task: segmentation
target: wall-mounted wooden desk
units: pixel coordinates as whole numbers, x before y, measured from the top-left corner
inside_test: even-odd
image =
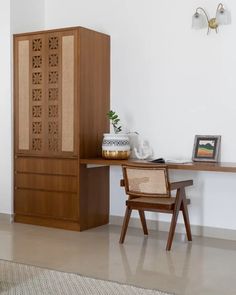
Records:
[[[227,172],[236,173],[236,163],[228,162],[221,162],[215,163],[205,162],[201,162],[177,163],[167,162],[168,168],[171,169],[185,170],[202,171],[224,172]],[[135,160],[136,159],[124,160],[108,160],[101,158],[91,158],[87,159],[80,159],[80,164],[86,164],[89,169],[89,167],[104,166],[114,166],[112,165],[118,166],[116,165],[121,166],[122,164],[133,163],[147,163],[147,161]]]
[[[93,210],[94,216],[99,215],[103,216],[104,222],[97,225],[105,224],[109,222],[109,203],[110,199],[109,194],[109,166],[120,166],[127,163],[147,163],[147,161],[132,160],[108,160],[101,158],[89,158],[87,159],[80,159],[80,170],[83,171],[83,175],[87,175],[81,181],[80,185],[82,189],[82,193],[84,194],[84,199],[89,198],[93,198],[98,202],[94,205]],[[170,169],[186,170],[197,171],[204,171],[236,173],[236,163],[222,163],[192,162],[179,164],[179,163],[168,163],[167,164]],[[90,217],[87,221],[88,224],[93,224]],[[102,201],[98,201],[100,197]],[[91,210],[88,206],[87,210]],[[119,184],[117,182],[117,187]]]

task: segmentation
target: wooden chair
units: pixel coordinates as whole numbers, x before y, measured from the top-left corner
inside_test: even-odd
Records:
[[[144,211],[152,211],[172,214],[172,217],[169,232],[166,248],[168,252],[171,248],[179,212],[182,211],[187,235],[188,241],[192,241],[191,231],[187,206],[190,203],[190,199],[186,199],[185,191],[185,187],[193,184],[192,180],[169,183],[168,168],[166,165],[154,164],[131,164],[127,165],[122,165],[123,175],[124,179],[121,182],[121,186],[124,186],[126,193],[129,197],[126,203],[126,209],[119,243],[124,242],[127,229],[132,210],[138,210],[144,234],[147,235],[148,233]],[[171,191],[176,189],[176,196],[171,198]]]

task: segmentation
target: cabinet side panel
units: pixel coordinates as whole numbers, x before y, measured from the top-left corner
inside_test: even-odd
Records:
[[[109,167],[101,167],[89,169],[84,165],[80,165],[80,180],[79,184],[80,190],[80,227],[81,230],[85,230],[94,227],[103,225],[109,223]]]
[[[110,107],[110,40],[109,36],[96,32],[82,28],[79,31],[79,54],[80,76],[79,90],[80,98],[79,110],[80,126],[80,132],[79,136],[80,140],[80,158],[96,157],[101,155],[101,150],[103,134],[109,130],[109,121],[107,117],[107,113]]]
[[[62,151],[73,152],[74,146],[74,36],[63,36],[62,39]]]
[[[19,109],[18,111],[19,125],[18,129],[19,133],[19,139],[18,148],[21,150],[29,150],[29,40],[18,41],[18,63],[19,95]]]

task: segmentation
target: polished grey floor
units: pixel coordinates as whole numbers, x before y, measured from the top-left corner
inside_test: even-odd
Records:
[[[144,237],[140,229],[129,228],[124,246],[118,243],[120,231],[120,227],[109,225],[82,232],[77,232],[27,225],[1,223],[0,228],[0,258],[33,265],[82,274],[88,276],[127,283],[148,288],[153,288],[177,294],[193,295],[198,294],[205,295],[212,294],[236,295],[236,242],[216,239],[195,237],[192,243],[188,244],[183,235],[177,234],[175,238],[171,252],[165,252],[167,234],[163,232],[157,232],[151,231],[148,238]]]

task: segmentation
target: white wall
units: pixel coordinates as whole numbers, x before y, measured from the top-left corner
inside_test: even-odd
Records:
[[[10,16],[10,1],[6,1],[1,5],[0,16],[0,38],[1,42],[0,51],[0,115],[1,124],[0,122],[0,134],[1,138],[0,149],[0,165],[1,169],[0,186],[0,212],[5,213],[11,212],[12,208],[12,184],[11,180],[12,166],[12,155],[11,151],[12,147],[11,109],[11,81],[10,77],[11,73],[11,59]]]
[[[11,0],[11,20],[12,32],[15,33],[20,33],[24,32],[35,31],[44,29],[45,7],[45,0],[39,0],[35,1],[29,0]]]
[[[22,32],[44,28],[44,0],[33,1],[29,0],[6,0],[1,2],[0,19],[0,38],[1,42],[0,51],[0,128],[1,141],[0,148],[0,165],[1,169],[0,180],[0,213],[12,213],[13,209],[13,203],[12,199],[13,185],[12,179],[13,171],[13,163],[12,159],[13,155],[13,136],[12,95],[12,33]]]
[[[205,31],[195,31],[191,29],[191,18],[197,6],[203,6],[213,17],[218,1],[195,1],[184,0],[180,1],[162,0],[125,0],[121,1],[113,0],[48,0],[45,4],[46,14],[45,23],[47,28],[52,28],[78,25],[91,28],[111,35],[112,44],[111,49],[111,105],[131,131],[137,131],[150,142],[155,152],[155,157],[176,158],[191,158],[194,134],[209,134],[222,135],[222,161],[236,161],[236,144],[235,123],[236,103],[235,99],[236,89],[236,41],[234,37],[236,32],[236,25],[234,21],[234,15],[236,11],[236,1],[228,0],[224,3],[232,11],[232,26],[219,27],[219,35],[212,31],[208,37]],[[188,190],[192,203],[190,210],[192,224],[232,229],[236,229],[236,221],[235,210],[236,205],[235,190],[235,174],[219,173],[172,171],[171,179],[179,179],[194,178],[195,187]],[[124,194],[119,187],[120,169],[116,167],[111,169],[111,215],[123,215],[124,209]],[[227,202],[222,212],[222,199]],[[149,218],[156,219],[157,215],[151,214]]]
[[[205,1],[135,0],[68,0],[26,1],[13,0],[12,21],[13,32],[20,32],[41,29],[45,21],[45,29],[70,26],[82,26],[94,29],[111,35],[112,40],[111,53],[111,108],[118,112],[123,122],[130,130],[139,132],[144,138],[148,139],[157,157],[162,156],[168,158],[178,157],[191,158],[194,134],[222,134],[222,160],[236,162],[234,124],[236,105],[235,99],[236,87],[235,79],[236,51],[234,13],[236,9],[235,1],[229,0],[225,3],[232,13],[232,26],[220,27],[218,35],[212,31],[208,37],[205,31],[195,31],[191,29],[191,17],[196,7],[203,5],[212,17],[218,2],[210,0],[206,3]],[[170,174],[172,179],[194,178],[195,186],[188,191],[192,201],[190,208],[191,223],[201,225],[236,229],[236,218],[234,213],[236,204],[234,189],[235,174],[177,171]],[[10,88],[9,79],[5,78],[10,70],[9,63],[9,37],[5,31],[9,31],[6,11],[9,18],[9,4],[1,10],[1,22],[5,24],[0,29],[6,37],[0,50],[4,50],[0,71],[2,87],[1,104],[1,133],[4,143],[1,147],[1,157],[6,173],[2,173],[1,182],[1,199],[5,195],[6,207],[1,212],[9,211],[11,188],[11,177],[8,177],[11,165],[11,142],[9,134],[11,133],[9,92]],[[124,194],[119,187],[120,171],[117,167],[111,169],[111,215],[123,215],[124,207]],[[222,213],[222,198],[228,202]],[[151,214],[149,218],[156,219],[157,215]]]

